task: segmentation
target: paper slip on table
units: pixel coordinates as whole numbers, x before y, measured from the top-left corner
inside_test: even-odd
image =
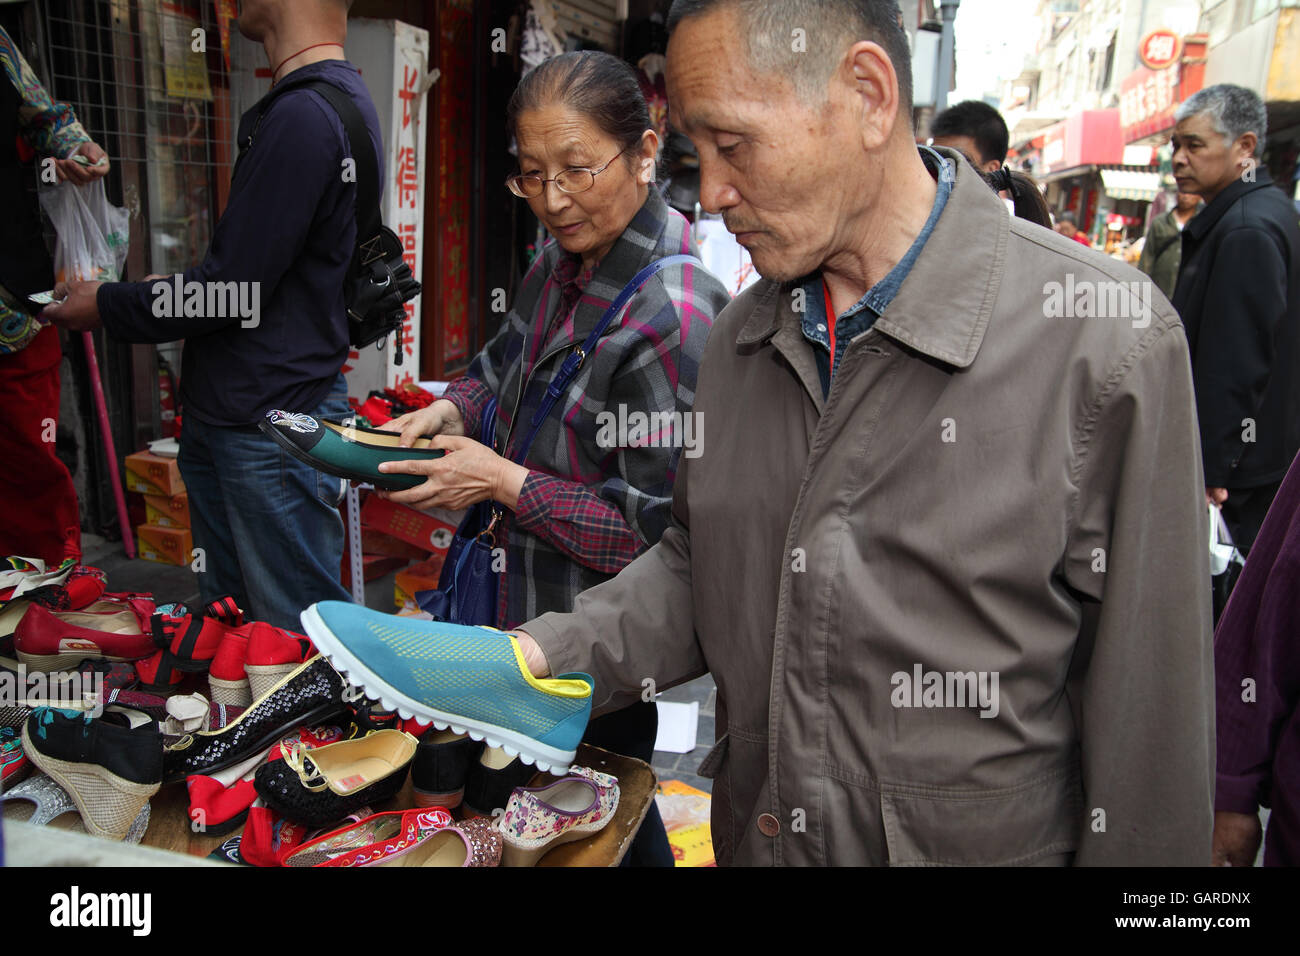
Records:
[[[182,782],[163,787],[152,799],[150,825],[140,846],[165,851],[169,855],[160,859],[157,854],[141,854],[138,848],[68,830],[80,822],[77,814],[70,812],[42,827],[10,822],[4,824],[5,853],[7,865],[170,865],[184,865],[200,861],[230,837],[242,831],[242,827],[218,837],[192,831],[186,785]],[[647,763],[583,744],[578,749],[575,764],[613,775],[619,780],[620,800],[613,820],[594,836],[557,847],[540,860],[538,866],[610,867],[619,865],[656,794],[657,778]],[[376,812],[414,807],[409,776],[399,796],[371,808]],[[529,784],[537,787],[557,778],[539,772]]]

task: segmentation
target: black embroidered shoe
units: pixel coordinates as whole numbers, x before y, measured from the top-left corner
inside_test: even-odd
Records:
[[[375,731],[367,736],[310,749],[296,743],[286,751],[283,759],[266,763],[257,770],[254,781],[257,792],[269,808],[291,820],[312,827],[324,827],[337,821],[363,806],[376,805],[396,796],[405,782],[407,768],[415,754],[417,742],[410,734],[393,729]]]
[[[343,695],[346,685],[324,657],[317,655],[291,672],[231,723],[222,729],[185,735],[164,751],[165,782],[172,783],[194,774],[209,775],[253,757],[299,726],[317,723],[346,710]]]

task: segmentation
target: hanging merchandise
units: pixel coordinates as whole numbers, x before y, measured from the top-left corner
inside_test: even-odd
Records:
[[[521,47],[522,72],[526,73],[549,58],[564,53],[565,46],[557,34],[558,19],[549,0],[532,0],[526,18]]]

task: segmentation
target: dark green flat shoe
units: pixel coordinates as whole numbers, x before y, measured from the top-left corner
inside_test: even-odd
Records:
[[[412,448],[399,448],[399,433],[354,426],[340,420],[319,419],[307,414],[272,410],[259,425],[260,429],[296,458],[324,473],[351,480],[368,482],[378,489],[393,491],[412,488],[426,481],[423,476],[381,473],[378,469],[379,463],[406,460],[429,460],[443,457],[444,450],[429,447],[429,439],[419,439]]]

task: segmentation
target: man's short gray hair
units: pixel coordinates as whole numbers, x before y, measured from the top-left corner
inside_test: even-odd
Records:
[[[800,99],[811,105],[824,103],[830,79],[843,54],[855,41],[866,40],[878,43],[887,53],[898,76],[901,114],[911,128],[912,99],[911,50],[896,0],[675,0],[669,15],[668,28],[670,35],[682,20],[727,7],[737,10],[742,21],[750,60],[757,73],[788,75]]]
[[[1207,114],[1213,127],[1230,144],[1246,133],[1253,132],[1257,138],[1254,157],[1262,156],[1267,130],[1267,111],[1261,98],[1252,90],[1232,84],[1219,84],[1202,89],[1194,94],[1178,107],[1174,118],[1179,122],[1203,113]]]

